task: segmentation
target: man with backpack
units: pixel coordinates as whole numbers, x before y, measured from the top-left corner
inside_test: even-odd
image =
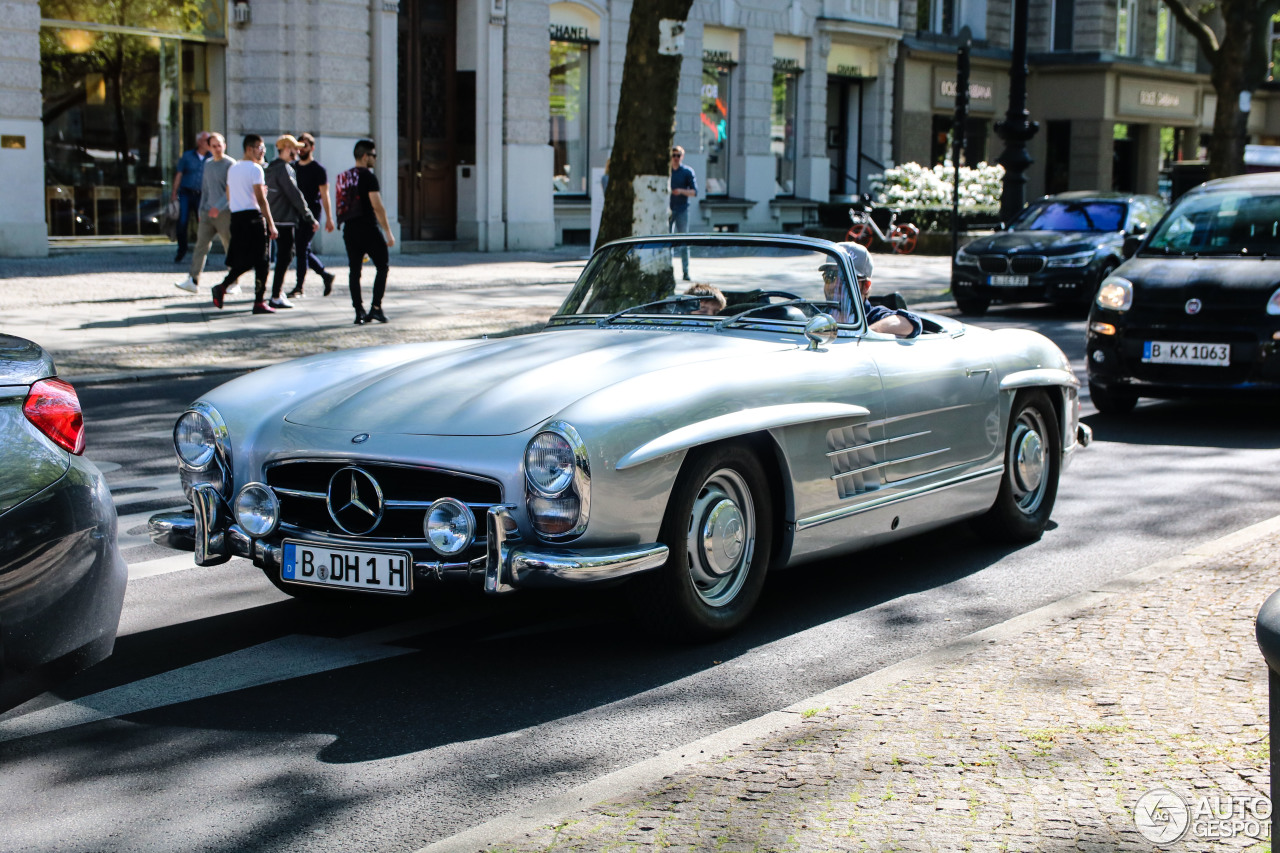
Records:
[[[372,139],[361,139],[355,144],[353,153],[356,165],[338,175],[336,182],[337,221],[342,230],[349,263],[349,287],[355,314],[355,325],[376,321],[383,323],[389,322],[382,309],[389,267],[388,250],[395,242],[380,195],[380,185],[373,171],[377,156],[376,145]],[[360,283],[363,260],[368,255],[376,270],[370,307],[367,314],[364,310]]]

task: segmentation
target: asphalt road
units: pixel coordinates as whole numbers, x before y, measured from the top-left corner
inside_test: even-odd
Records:
[[[781,707],[1280,512],[1278,405],[1145,402],[1126,419],[1104,418],[1083,406],[1096,438],[1063,478],[1052,528],[1039,543],[1014,549],[985,546],[960,524],[935,535],[772,577],[758,611],[743,632],[719,643],[691,648],[654,645],[627,622],[618,591],[513,596],[495,600],[457,590],[411,609],[380,601],[358,608],[324,608],[289,600],[245,560],[205,569],[147,543],[140,527],[148,513],[180,503],[169,438],[175,415],[211,383],[206,379],[84,387],[90,457],[106,468],[118,504],[131,577],[116,653],[109,661],[0,719],[0,847],[7,851],[336,850],[408,851],[639,760]],[[981,324],[1033,326],[1055,338],[1082,371],[1083,319],[1033,306],[994,309]]]

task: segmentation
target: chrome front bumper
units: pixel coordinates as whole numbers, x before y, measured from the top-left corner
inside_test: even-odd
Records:
[[[510,505],[494,505],[486,514],[487,555],[469,563],[415,562],[415,574],[429,574],[438,578],[482,576],[485,592],[497,595],[523,588],[559,588],[609,581],[661,567],[666,561],[669,548],[658,543],[627,548],[551,549],[524,548],[518,537],[509,533]],[[282,564],[282,549],[261,539],[255,540],[233,521],[225,503],[213,485],[203,484],[192,487],[192,510],[160,513],[152,516],[147,524],[154,543],[181,550],[193,550],[196,565],[209,566],[223,563],[235,556],[247,558],[266,569],[276,569]]]

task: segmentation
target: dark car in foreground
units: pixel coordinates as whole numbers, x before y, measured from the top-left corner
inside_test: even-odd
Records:
[[[1280,387],[1280,175],[1272,173],[1234,177],[1205,183],[1180,198],[1157,228],[1136,247],[1135,255],[1102,283],[1090,314],[1087,335],[1088,378],[1094,405],[1102,412],[1122,413],[1131,410],[1139,397],[1173,398],[1225,392],[1276,395]]]
[[[0,711],[7,710],[110,655],[113,649],[127,580],[127,568],[117,545],[117,516],[101,471],[82,456],[85,438],[82,412],[73,387],[57,377],[53,360],[40,346],[22,338],[0,334]]]
[[[1069,192],[1045,197],[1030,204],[1002,231],[972,241],[958,252],[953,270],[952,293],[962,315],[982,316],[992,302],[1049,302],[1088,306],[1102,280],[1123,262],[1123,244],[1126,237],[1144,234],[1164,213],[1167,205],[1156,196],[1095,192]]]

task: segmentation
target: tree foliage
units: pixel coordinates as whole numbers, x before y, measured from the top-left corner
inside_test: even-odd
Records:
[[[1217,96],[1213,130],[1209,150],[1209,178],[1218,178],[1244,172],[1244,151],[1248,113],[1241,109],[1241,93],[1252,93],[1265,78],[1270,54],[1270,20],[1280,9],[1280,0],[1220,0],[1192,5],[1182,0],[1163,0],[1175,18],[1195,38],[1211,67],[1211,81]]]

